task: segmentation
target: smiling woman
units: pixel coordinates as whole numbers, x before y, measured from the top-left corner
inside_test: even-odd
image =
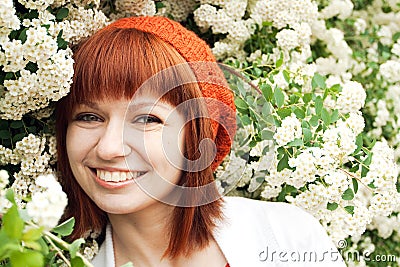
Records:
[[[220,196],[214,183],[213,172],[229,152],[236,126],[233,96],[207,45],[194,34],[177,23],[163,17],[138,17],[122,19],[101,30],[77,47],[74,56],[75,64],[73,85],[70,94],[59,102],[57,108],[57,133],[58,165],[64,189],[68,195],[69,203],[65,217],[74,216],[78,224],[70,238],[77,238],[92,230],[103,232],[104,241],[98,254],[93,261],[94,266],[119,266],[130,261],[136,266],[203,266],[218,267],[265,266],[265,251],[307,251],[316,253],[322,266],[343,266],[339,260],[323,258],[326,252],[338,252],[319,223],[308,214],[290,205],[224,197]],[[282,264],[282,259],[276,258],[271,261],[272,266]],[[303,262],[305,266],[312,266],[315,262]],[[243,235],[243,227],[252,229]]]

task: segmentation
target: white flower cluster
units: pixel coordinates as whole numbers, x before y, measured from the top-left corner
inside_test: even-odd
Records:
[[[15,14],[15,10],[13,6],[13,0],[2,0],[2,2],[0,6],[0,43],[2,43],[8,40],[8,36],[11,32],[13,30],[18,30],[20,27],[20,22],[18,18]],[[1,54],[0,56],[0,62],[1,60]]]
[[[59,33],[62,29],[63,33],[62,37],[68,42],[72,44],[78,43],[80,40],[89,36],[101,28],[102,28],[108,24],[109,20],[101,10],[93,9],[87,9],[82,6],[75,7],[75,6],[70,4],[66,6],[69,10],[68,16],[65,20],[54,25],[54,29],[53,31],[55,35]]]
[[[309,189],[295,197],[287,196],[288,201],[307,210],[316,216],[326,227],[332,238],[337,241],[342,240],[350,236],[354,237],[361,236],[367,227],[370,229],[379,229],[382,238],[391,234],[399,222],[397,217],[386,217],[393,212],[398,212],[400,209],[400,195],[396,189],[396,185],[398,170],[394,160],[393,151],[383,142],[377,142],[372,151],[372,160],[366,177],[358,178],[359,182],[359,193],[355,195],[354,199],[346,200],[342,197],[346,190],[352,187],[352,179],[360,175],[360,173],[351,173],[348,171],[340,169],[336,161],[328,160],[324,170],[317,175],[325,180],[325,184],[317,182],[308,186]],[[335,203],[339,206],[331,211],[326,208],[329,203]],[[301,162],[309,168],[315,169],[315,165],[309,163],[305,161]],[[343,208],[347,206],[353,206],[353,214],[351,214]],[[378,226],[379,222],[386,222],[386,224]],[[312,157],[308,156],[307,160],[313,161]],[[367,186],[373,182],[374,188]],[[396,224],[388,225],[389,222]],[[295,160],[296,163],[300,161]]]
[[[42,175],[37,178],[35,182],[42,190],[32,194],[32,200],[27,203],[26,207],[28,214],[32,219],[36,223],[40,226],[44,227],[45,230],[50,230],[56,226],[63,213],[68,201],[66,194],[62,190],[61,185],[57,181],[53,174],[47,175]]]
[[[265,9],[258,10],[258,15],[259,13],[264,21],[271,21],[276,28],[281,29],[287,26],[292,27],[296,24],[302,23],[306,23],[311,24],[315,21],[318,16],[318,8],[316,2],[308,0],[286,0],[282,1],[278,0],[263,0],[259,5]],[[264,14],[260,14],[261,12],[265,12]]]
[[[130,16],[151,16],[155,15],[156,11],[155,1],[149,0],[116,0],[115,3],[116,12],[118,12],[120,17],[121,16],[125,17]]]
[[[72,79],[73,67],[72,54],[70,50],[57,50],[57,43],[55,39],[48,35],[46,28],[40,26],[36,28],[29,28],[26,32],[27,38],[24,44],[19,40],[6,41],[0,44],[1,49],[5,52],[0,52],[0,64],[6,72],[19,72],[21,76],[16,79],[9,79],[4,81],[4,87],[5,91],[3,95],[0,99],[0,116],[5,119],[9,119],[20,120],[25,113],[46,107],[50,101],[56,101],[67,94]],[[25,69],[29,64],[33,65],[37,70],[33,72]]]
[[[289,51],[296,48],[308,47],[310,45],[311,29],[308,23],[297,23],[292,26],[294,30],[290,29],[284,29],[278,32],[276,36],[277,40],[277,46],[283,50],[285,51]]]
[[[384,79],[391,83],[396,83],[400,81],[400,61],[396,60],[388,60],[388,61],[380,65],[380,69],[379,71],[383,79]]]
[[[12,31],[20,28],[18,17],[11,1],[6,0],[5,6],[1,5],[0,10],[1,15],[0,28],[0,64],[5,72],[10,74],[0,86],[3,92],[0,98],[0,117],[4,119],[20,120],[24,114],[46,108],[51,101],[57,101],[68,93],[72,81],[73,69],[72,51],[68,48],[59,49],[58,36],[62,30],[62,37],[67,41],[73,43],[91,34],[106,24],[108,20],[104,14],[96,9],[86,9],[82,7],[92,1],[75,1],[64,7],[69,9],[68,17],[60,23],[47,9],[52,3],[56,6],[65,3],[60,1],[46,0],[37,1],[29,0],[21,0],[20,2],[30,9],[36,9],[38,13],[38,18],[22,20],[22,24],[25,29],[26,40],[9,39],[8,35]]]
[[[48,7],[53,4],[54,0],[18,0],[18,2],[25,6],[28,9],[34,10],[43,11]]]
[[[292,115],[287,117],[282,120],[281,126],[276,129],[276,133],[274,135],[274,139],[278,145],[279,146],[283,146],[297,138],[301,138],[302,134],[301,122],[296,117],[294,114],[290,114]]]
[[[347,113],[356,112],[362,108],[364,106],[366,98],[366,93],[363,87],[360,83],[353,81],[346,81],[342,86],[342,90],[339,94],[337,101],[337,108],[338,108],[340,112],[345,114]]]
[[[241,49],[245,41],[249,39],[254,30],[252,26],[254,24],[254,20],[250,18],[248,19],[242,19],[245,13],[248,4],[246,0],[228,0],[224,1],[201,1],[201,5],[193,12],[195,21],[201,30],[205,31],[211,28],[213,34],[226,34],[226,38],[215,43],[212,49],[214,54],[217,58],[221,58],[235,54],[239,52],[243,53]],[[240,54],[235,56],[240,57]]]
[[[328,19],[336,16],[340,19],[344,20],[350,16],[353,10],[354,5],[353,5],[352,1],[348,0],[333,0],[331,1],[330,1],[329,5],[323,8],[319,13],[320,17],[324,19]]]
[[[10,205],[11,203],[5,198],[6,188],[9,182],[9,176],[7,171],[5,170],[0,170],[0,215],[3,214]]]
[[[378,216],[374,217],[371,223],[368,227],[368,229],[372,229],[370,230],[377,229],[378,231],[378,235],[384,239],[388,238],[392,235],[394,231],[398,231],[399,228],[400,230],[400,216],[399,214],[396,216],[389,216],[391,217],[383,216]]]
[[[400,79],[400,39],[395,39],[396,33],[400,32],[400,24],[399,7],[395,4],[399,1],[388,1],[374,0],[369,8],[362,10],[354,11],[352,17],[356,18],[356,22],[362,22],[354,26],[360,27],[360,32],[365,32],[366,29],[376,32],[377,38],[372,42],[362,42],[361,50],[367,51],[367,61],[362,58],[353,63],[352,74],[357,75],[362,79],[375,74],[370,66],[375,64],[379,71],[373,79],[371,83],[365,83],[365,90],[373,92],[378,88],[384,92],[369,102],[366,109],[368,114],[374,118],[372,123],[374,128],[369,131],[368,135],[379,140],[384,133],[388,142],[396,151],[396,160],[400,160],[400,136],[398,133],[400,130],[400,110],[398,107],[400,89],[399,85]],[[384,45],[386,51],[382,52],[382,44]],[[392,9],[389,13],[388,6]],[[391,132],[387,131],[392,128]]]
[[[351,154],[357,147],[355,143],[357,135],[363,130],[364,120],[362,116],[358,114],[353,114],[349,119],[345,121],[341,120],[338,121],[335,126],[331,126],[324,132],[322,136],[323,144],[323,148],[327,151],[329,151],[330,156],[341,163],[345,163],[348,161]]]
[[[7,164],[11,164],[15,165],[20,164],[20,171],[14,174],[15,181],[12,186],[18,199],[21,200],[29,196],[32,192],[36,192],[38,189],[36,185],[33,181],[41,174],[45,174],[51,171],[50,163],[54,163],[56,155],[55,142],[55,136],[46,136],[40,137],[30,134],[18,142],[17,142],[13,150],[0,145],[0,164],[4,165]]]
[[[219,183],[223,182],[227,184],[228,190],[229,192],[230,187],[235,186],[243,186],[249,182],[252,174],[251,169],[246,167],[246,160],[236,156],[234,152],[230,152],[232,153],[224,161],[217,169],[215,174],[216,178],[219,182]]]
[[[317,5],[313,2],[309,0],[287,0],[283,1],[273,0],[257,0],[253,1],[243,0],[226,0],[222,1],[200,1],[201,6],[193,12],[195,21],[201,30],[205,31],[211,29],[214,34],[226,34],[226,38],[215,43],[212,49],[215,56],[220,59],[232,56],[239,58],[244,58],[242,49],[245,41],[249,39],[250,35],[254,33],[255,25],[261,26],[263,21],[270,21],[277,29],[282,30],[282,33],[278,33],[278,46],[287,51],[297,47],[305,47],[309,46],[309,40],[311,33],[310,26],[317,18],[318,12]],[[283,29],[287,25],[292,29]]]
[[[198,3],[194,0],[166,0],[161,3],[165,6],[164,7],[158,10],[157,15],[168,16],[172,17],[175,21],[184,21],[194,10],[197,4]]]
[[[84,255],[86,259],[91,260],[93,259],[96,254],[97,254],[99,250],[99,246],[96,240],[93,240],[91,245],[89,246],[85,246],[82,254]]]

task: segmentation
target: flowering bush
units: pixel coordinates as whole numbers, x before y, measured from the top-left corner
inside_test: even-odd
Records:
[[[92,237],[84,246],[82,238],[70,244],[62,240],[73,228],[73,219],[56,226],[66,204],[66,197],[53,174],[56,158],[52,104],[68,93],[73,72],[70,46],[115,19],[126,16],[155,15],[171,17],[194,31],[210,44],[217,59],[229,66],[223,68],[236,97],[235,103],[238,111],[238,130],[231,154],[216,171],[216,179],[222,193],[273,201],[287,201],[303,208],[320,220],[332,238],[344,252],[367,251],[373,255],[398,255],[398,262],[389,263],[397,267],[400,262],[400,190],[398,181],[400,156],[400,101],[400,5],[394,0],[186,0],[182,1],[120,0],[109,1],[87,0],[4,0],[0,5],[0,164],[4,170],[0,170],[0,214],[3,214],[0,235],[0,259],[17,266],[24,264],[36,266],[71,264],[75,266],[87,265],[99,247]],[[350,266],[380,266],[378,262],[362,258],[346,262]]]

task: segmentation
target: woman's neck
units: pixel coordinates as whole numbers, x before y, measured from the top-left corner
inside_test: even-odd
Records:
[[[113,236],[114,252],[117,267],[129,261],[142,263],[145,266],[160,266],[160,262],[169,242],[169,228],[171,217],[174,207],[160,203],[159,204],[141,211],[136,212],[133,214],[121,215],[109,214],[109,218],[113,229]]]

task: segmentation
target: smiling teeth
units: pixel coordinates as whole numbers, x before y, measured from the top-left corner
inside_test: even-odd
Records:
[[[146,172],[123,172],[115,171],[111,172],[103,170],[97,170],[97,176],[102,180],[109,182],[120,182],[132,179],[134,179],[144,174]]]

